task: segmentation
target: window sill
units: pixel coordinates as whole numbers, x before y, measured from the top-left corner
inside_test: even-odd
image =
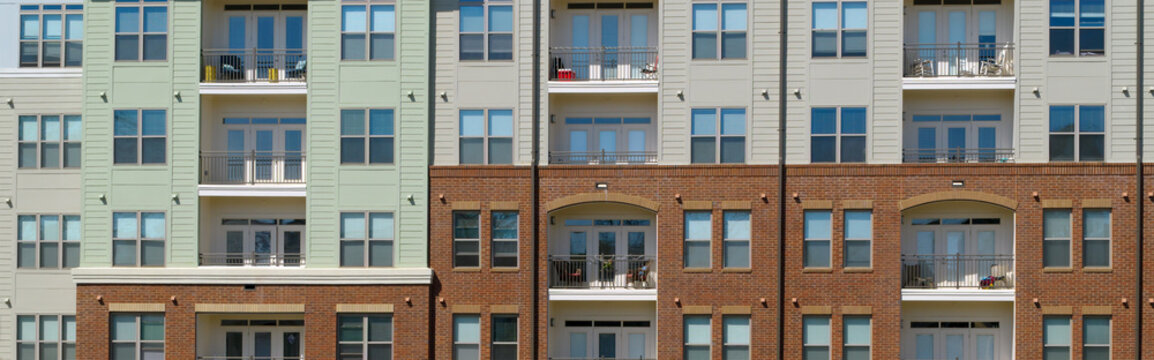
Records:
[[[752,272],[752,268],[744,267],[746,268],[723,268],[722,271],[724,273],[750,273]]]
[[[456,268],[456,267],[451,270],[454,272],[480,272],[481,268],[479,267],[464,267]]]
[[[845,268],[843,269],[843,273],[872,273],[874,268],[870,267],[857,267],[855,268]]]
[[[513,273],[518,272],[521,270],[518,268],[499,267],[495,267],[490,269],[490,272],[501,273]]]
[[[1113,271],[1112,267],[1084,267],[1082,270],[1083,273],[1110,273]]]
[[[1042,270],[1043,273],[1069,273],[1073,272],[1073,268],[1071,267],[1043,267]]]
[[[833,268],[803,268],[802,271],[804,273],[832,273]]]
[[[713,271],[712,268],[683,268],[683,272],[686,273],[710,273]]]

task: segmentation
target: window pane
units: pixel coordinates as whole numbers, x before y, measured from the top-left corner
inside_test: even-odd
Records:
[[[492,238],[497,239],[518,239],[518,213],[511,211],[494,211],[492,214]]]
[[[460,136],[485,136],[484,110],[460,110]]]
[[[813,29],[837,29],[837,6],[838,6],[837,2],[813,2]]]
[[[705,4],[700,3],[696,4],[693,4],[693,31],[713,31],[718,30],[718,21],[717,4]]]
[[[392,110],[384,109],[375,109],[369,111],[369,135],[394,135],[394,114]],[[342,135],[356,135],[363,134],[363,111],[356,110],[349,112],[359,113],[359,121],[354,119],[347,125],[351,127],[355,126],[358,129],[349,129],[349,131],[354,131],[358,133],[350,133],[346,134],[344,128],[345,124],[342,122]],[[347,111],[342,111],[342,115],[346,112]],[[352,116],[357,118],[357,115]],[[342,116],[342,120],[345,118]]]
[[[31,215],[19,215],[18,219],[17,240],[22,241],[34,241],[38,239],[36,217]]]
[[[342,7],[341,11],[342,23],[341,31],[346,32],[365,32],[367,28],[366,25],[366,8],[362,5],[347,5]],[[380,20],[374,19],[374,21],[383,21],[383,19]]]
[[[803,344],[808,345],[830,345],[830,318],[823,316],[805,316],[803,319]]]
[[[710,267],[710,243],[706,241],[687,241],[685,243],[684,266],[688,268],[706,268]]]
[[[1050,55],[1070,55],[1074,54],[1074,29],[1050,29]]]
[[[692,135],[712,135],[716,134],[717,128],[717,119],[716,110],[712,109],[694,109],[692,112]],[[742,126],[744,128],[743,123]]]
[[[478,315],[453,315],[453,339],[454,343],[480,343],[480,323]]]
[[[869,211],[845,211],[844,215],[845,219],[845,239],[868,239],[872,238],[872,230],[871,219],[872,213]]]
[[[1075,161],[1074,142],[1075,135],[1050,135],[1049,139],[1050,141],[1049,147],[1050,159],[1052,161]]]
[[[843,56],[867,56],[867,35],[866,31],[843,31],[842,36],[843,37],[842,52]]]
[[[842,136],[841,157],[841,162],[845,163],[856,162],[865,162],[866,152],[866,140],[865,136]]]
[[[746,58],[746,32],[726,32],[722,34],[722,58],[729,59],[741,59]]]
[[[61,42],[50,41],[52,42],[44,42],[43,45],[42,64],[45,66],[59,66],[61,61]]]
[[[60,240],[60,220],[58,216],[50,215],[42,215],[40,218],[40,240],[51,241],[56,241]]]
[[[388,267],[393,266],[394,252],[394,245],[393,241],[369,241],[369,266]]]
[[[64,243],[63,246],[62,262],[62,266],[66,268],[71,268],[78,267],[79,263],[80,253],[80,243]]]
[[[693,32],[693,42],[692,46],[693,50],[693,59],[717,59],[717,43],[718,41],[716,32]]]
[[[746,130],[745,121],[745,109],[721,109],[721,135],[744,135]]]
[[[377,239],[394,239],[394,215],[391,213],[369,213],[370,229],[370,238]]]
[[[691,163],[714,163],[717,161],[716,154],[716,139],[713,137],[693,137],[691,140]]]
[[[484,163],[484,138],[462,138],[460,141],[460,158],[459,162],[462,164],[480,164]]]
[[[836,134],[837,130],[837,108],[813,108],[811,111],[811,134]],[[843,109],[843,119],[845,115]]]
[[[392,32],[388,34],[371,34],[371,54],[370,58],[376,60],[390,60],[395,58],[395,36]]]
[[[1104,106],[1079,106],[1079,131],[1084,132],[1105,132],[1104,119]]]
[[[153,32],[160,33],[167,32],[168,27],[167,24],[167,7],[143,7],[144,16],[143,17],[144,23],[143,32]]]
[[[489,31],[496,32],[513,32],[513,11],[511,6],[489,6]]]
[[[723,343],[727,345],[746,345],[750,344],[750,320],[749,316],[725,316],[723,319]]]
[[[365,215],[362,213],[341,213],[340,216],[341,220],[340,239],[365,239]]]
[[[21,27],[20,40],[35,40],[39,39],[39,19],[38,15],[32,14],[25,15],[20,15]],[[118,11],[118,20],[117,25],[120,26],[120,15]]]
[[[138,135],[137,110],[114,110],[114,136],[131,136]]]
[[[475,211],[462,211],[454,213],[454,238],[459,239],[475,239],[479,238],[479,212]]]
[[[842,2],[843,15],[842,28],[845,29],[864,29],[868,27],[868,19],[867,2]]]
[[[143,238],[150,238],[152,239],[165,238],[165,213],[141,213],[141,234]]]
[[[364,266],[364,241],[341,241],[341,266]]]
[[[137,335],[136,316],[132,315],[111,315],[111,340],[137,340]]]
[[[459,42],[460,54],[459,53],[460,60],[484,60],[484,35],[480,34],[461,34]]]
[[[166,162],[166,138],[145,138],[141,140],[141,163],[146,164],[162,164]]]
[[[845,267],[871,267],[871,245],[870,241],[860,240],[855,240],[851,241],[847,240],[845,243]]]
[[[341,135],[365,135],[365,110],[341,110]]]
[[[511,34],[489,34],[489,60],[511,60],[512,58],[513,39]]]
[[[711,216],[710,212],[698,211],[685,212],[685,239],[711,239]]]
[[[1045,240],[1043,243],[1043,267],[1070,267],[1070,240]]]
[[[361,33],[347,33],[341,35],[341,59],[347,59],[358,60],[365,59],[366,55],[365,34]]]
[[[1110,210],[1106,209],[1089,209],[1084,210],[1083,229],[1085,238],[1110,238]]]
[[[341,163],[365,163],[365,138],[341,138]]]
[[[1075,4],[1075,0],[1050,0],[1050,26],[1074,26]]]
[[[745,151],[745,137],[721,137],[721,163],[744,163]]]
[[[390,137],[386,138],[379,138],[375,137],[369,139],[369,163],[384,163],[386,164],[394,162],[394,138]],[[363,139],[354,139],[359,141],[359,143],[363,143]]]
[[[492,342],[517,342],[517,315],[494,315],[492,319],[493,323],[492,328]]]
[[[461,6],[459,11],[460,21],[459,32],[480,32],[484,31],[484,8],[481,6]]]
[[[1083,318],[1084,330],[1084,339],[1083,343],[1087,345],[1110,345],[1110,318],[1106,317],[1087,316]]]
[[[1104,135],[1079,135],[1079,161],[1104,161]]]
[[[841,134],[866,134],[866,108],[841,108]]]
[[[393,340],[392,317],[390,316],[368,316],[368,341],[383,341],[388,342]]]
[[[1083,242],[1084,246],[1083,253],[1084,257],[1083,266],[1088,267],[1105,267],[1110,266],[1110,241],[1106,240],[1086,240]]]
[[[831,211],[827,210],[820,210],[818,211],[805,211],[804,219],[805,235],[805,239],[831,239]]]
[[[845,344],[850,345],[867,345],[871,344],[871,335],[870,318],[868,317],[856,316],[847,316],[843,318],[845,330],[844,334],[845,338]]]
[[[113,265],[120,266],[136,266],[136,240],[113,240]]]
[[[803,266],[808,267],[830,267],[830,241],[826,240],[809,240],[804,242],[804,262]]]
[[[695,316],[684,316],[684,336],[686,344],[711,344],[710,335],[710,316],[693,315]]]
[[[1079,3],[1079,26],[1105,26],[1105,11],[1104,0],[1081,0]]]
[[[724,222],[724,226],[723,230],[725,239],[750,239],[750,212],[746,211],[727,211],[723,213]]]
[[[356,342],[363,341],[364,334],[363,333],[363,318],[360,316],[338,316],[338,337],[340,342]]]
[[[40,332],[39,339],[43,341],[59,341],[60,325],[57,316],[40,316]]]
[[[372,26],[370,30],[373,32],[395,32],[395,25],[396,21],[395,14],[395,5],[371,5],[372,17]],[[357,29],[364,29],[361,27]]]
[[[38,43],[33,41],[28,42],[20,42],[20,66],[25,67],[34,67],[38,66]]]
[[[509,137],[513,136],[513,119],[511,110],[489,110],[489,136],[505,136]]]
[[[136,7],[117,7],[115,11],[116,15],[115,26],[117,33],[131,33],[140,31],[140,9]]]
[[[167,52],[167,35],[144,35],[143,38],[144,43],[143,46],[143,60],[165,60]]]
[[[113,237],[131,239],[137,237],[137,222],[136,213],[126,212],[115,212],[113,215]]]
[[[163,241],[141,241],[141,266],[163,266],[165,262],[164,243]]]
[[[60,143],[41,143],[41,168],[59,168],[61,159],[60,152]]]
[[[140,315],[140,322],[141,327],[140,332],[140,340],[155,340],[164,341],[164,315]]]
[[[722,30],[747,30],[747,6],[743,3],[727,3],[722,5]]]
[[[1068,346],[1064,347],[1045,347],[1043,354],[1043,360],[1070,360],[1070,350]]]
[[[139,44],[139,37],[136,35],[117,35],[115,38],[115,60],[138,60],[139,56],[138,48]]]
[[[1070,324],[1070,317],[1043,317],[1043,345],[1070,345],[1071,341]]]
[[[80,115],[66,115],[64,118],[64,140],[77,141],[82,139],[82,133],[83,131],[81,119]]]
[[[79,14],[66,15],[66,20],[65,39],[72,40],[79,40],[83,39],[83,15]]]

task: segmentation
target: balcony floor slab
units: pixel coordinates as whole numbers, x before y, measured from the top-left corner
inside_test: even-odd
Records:
[[[903,90],[1015,90],[1017,84],[1016,77],[905,77],[903,80]]]
[[[307,94],[307,83],[200,83],[199,90],[201,95],[253,95],[302,94]]]
[[[548,92],[552,94],[562,93],[579,94],[589,94],[628,93],[658,93],[658,80],[625,80],[615,81],[609,80],[605,81],[595,80],[590,81],[548,81]]]
[[[1015,297],[1015,290],[1011,289],[972,289],[901,289],[902,301],[1014,301]]]
[[[657,289],[549,289],[549,300],[554,301],[657,301]]]
[[[198,196],[241,197],[306,197],[306,184],[288,184],[246,185],[199,185],[198,190]]]

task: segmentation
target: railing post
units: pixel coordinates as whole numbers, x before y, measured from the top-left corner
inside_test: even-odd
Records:
[[[256,172],[256,162],[255,149],[250,150],[250,155],[248,161],[247,161],[249,169],[249,175],[248,173],[249,178],[248,180],[249,184],[255,184]]]

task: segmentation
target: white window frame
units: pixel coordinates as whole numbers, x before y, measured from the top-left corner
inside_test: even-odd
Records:
[[[690,9],[691,33],[690,56],[691,60],[745,60],[750,57],[749,40],[749,4],[745,1],[726,1],[712,0],[698,1],[696,0],[691,3]],[[716,20],[717,28],[712,30],[698,30],[693,25],[696,15],[693,9],[695,5],[713,5],[717,16]],[[702,58],[695,57],[693,53],[693,41],[698,33],[713,33],[714,40],[716,45],[714,57]],[[745,33],[745,56],[741,57],[725,57],[723,44],[725,33]],[[733,5],[735,4],[745,6],[746,20],[744,29],[725,29],[724,8],[727,5]]]
[[[683,220],[686,223],[683,226],[683,238],[684,242],[683,251],[683,267],[690,269],[708,269],[712,268],[712,246],[713,220],[712,211],[708,210],[692,210],[688,211],[684,211]],[[710,237],[705,239],[691,238],[690,239],[687,227],[688,222],[687,219],[690,214],[704,214],[708,215],[710,231]],[[689,252],[687,251],[689,243],[706,243],[708,248],[707,265],[703,267],[690,267],[688,264],[688,258]]]
[[[341,122],[340,127],[343,132],[344,112],[354,113],[363,111],[363,122],[364,128],[362,133],[353,135],[340,134],[341,144],[342,148],[344,139],[361,139],[363,142],[363,161],[357,162],[346,162],[343,158],[339,160],[341,165],[392,165],[396,163],[397,151],[396,131],[397,123],[395,110],[391,108],[358,108],[354,109],[342,109],[340,119]],[[372,139],[393,139],[391,154],[391,161],[385,162],[373,162],[371,147]],[[392,119],[392,127],[389,134],[381,135],[377,135],[371,134],[372,128],[371,124],[372,118],[372,111],[384,111],[388,113]],[[343,148],[340,152],[343,156]]]
[[[1085,348],[1106,348],[1109,354],[1112,347],[1112,326],[1113,324],[1111,316],[1093,315],[1095,316],[1085,315],[1083,318],[1083,359],[1086,358],[1085,353]],[[1102,319],[1106,321],[1107,325],[1107,338],[1109,342],[1102,344],[1092,344],[1088,343],[1086,325],[1087,319]]]
[[[808,210],[804,210],[803,215],[803,268],[819,268],[824,269],[833,267],[832,256],[832,230],[833,226],[832,211],[831,209],[812,209]],[[805,215],[809,213],[824,213],[828,214],[830,221],[829,238],[808,238],[806,229],[810,226],[805,219]],[[826,242],[828,250],[827,257],[828,266],[811,266],[805,264],[805,260],[808,259],[808,246],[804,246],[810,242]]]
[[[811,3],[810,10],[810,26],[811,30],[810,43],[811,50],[810,53],[811,58],[818,59],[833,59],[846,58],[857,59],[868,58],[870,53],[870,35],[868,26],[871,22],[869,14],[870,11],[869,2],[862,0],[835,0],[833,1],[815,1]],[[822,3],[836,3],[837,24],[837,28],[815,28],[816,18],[813,18],[814,14],[814,9],[813,5]],[[865,3],[867,16],[866,22],[867,28],[846,28],[844,23],[845,21],[845,12],[844,3]],[[867,45],[866,54],[862,55],[844,55],[844,37],[845,33],[850,31],[860,31],[864,32],[866,36],[865,43]],[[817,56],[813,55],[814,33],[822,32],[826,33],[831,32],[835,32],[835,55],[831,56]]]
[[[134,253],[135,265],[116,265],[114,261],[112,266],[117,267],[164,267],[167,263],[168,246],[167,245],[167,234],[169,223],[167,213],[163,211],[114,211],[113,221],[115,221],[115,214],[122,213],[131,214],[135,214],[136,220],[136,233],[134,238],[119,238],[115,237],[115,225],[113,228],[112,234],[113,246],[111,250],[114,259],[115,259],[115,245],[116,241],[135,241]],[[147,238],[143,236],[144,228],[142,218],[142,214],[162,214],[164,221],[165,238]],[[163,244],[162,251],[164,255],[161,259],[162,263],[158,265],[143,265],[143,242],[159,242]]]
[[[483,327],[480,314],[472,313],[464,313],[460,314],[453,314],[450,319],[453,323],[453,327],[452,329],[453,333],[452,354],[453,360],[471,360],[469,359],[459,359],[456,355],[458,347],[476,347],[478,356],[481,352],[481,343],[483,336],[481,330]],[[477,330],[478,338],[476,343],[470,342],[460,342],[457,335],[457,320],[460,316],[461,318],[468,317],[472,317],[477,319]]]
[[[830,357],[832,357],[832,317],[829,315],[803,315],[802,324],[803,341],[802,358],[807,353],[805,349],[812,348],[825,348]],[[823,344],[815,343],[809,343],[809,339],[805,338],[804,334],[808,332],[805,326],[805,320],[809,318],[820,319],[825,319],[827,329],[830,333],[826,335],[827,342]],[[807,360],[815,360],[813,359],[804,359]]]
[[[847,336],[848,332],[847,326],[848,322],[846,319],[865,319],[868,325],[870,332],[870,341],[872,342],[872,326],[873,324],[871,315],[844,315],[842,319],[843,325],[843,357],[846,352],[845,349],[852,348],[863,348],[867,350],[872,358],[872,344],[870,343],[850,343]]]
[[[694,164],[744,164],[748,162],[749,142],[748,129],[750,122],[748,110],[746,108],[732,107],[704,107],[702,108],[692,108],[690,114],[690,162]],[[693,156],[692,138],[713,138],[714,144],[714,158],[712,162],[704,163],[696,163],[692,162]],[[722,158],[722,138],[743,138],[743,153],[741,162],[724,162]],[[712,110],[714,115],[715,122],[714,131],[710,134],[694,134],[692,120],[694,112]],[[741,135],[723,134],[723,112],[740,110],[743,116],[743,123]]]
[[[1073,30],[1073,54],[1055,54],[1053,49],[1047,44],[1049,56],[1054,57],[1096,57],[1105,56],[1110,42],[1110,34],[1106,31],[1109,21],[1110,5],[1109,0],[1104,0],[1104,17],[1102,26],[1083,26],[1080,24],[1082,16],[1082,0],[1070,0],[1074,2],[1074,9],[1073,26],[1054,26],[1050,25],[1052,17],[1052,0],[1047,3],[1047,10],[1045,19],[1047,26],[1047,37],[1052,36],[1052,30]],[[1081,46],[1081,32],[1085,29],[1099,29],[1103,31],[1103,46],[1102,53],[1083,53]]]
[[[81,64],[73,65],[68,65],[68,44],[80,44],[83,48],[83,36],[79,39],[68,39],[68,16],[80,16],[83,25],[84,4],[45,4],[41,5],[35,4],[20,4],[18,23],[21,31],[23,30],[23,16],[37,16],[37,28],[36,39],[25,39],[18,34],[19,47],[17,51],[19,67],[24,68],[77,68],[83,66],[83,56],[81,56]],[[44,15],[59,15],[61,20],[61,35],[59,40],[50,40],[44,39]],[[22,54],[23,45],[27,43],[35,43],[37,50],[37,64],[25,63],[21,62],[19,58]],[[44,51],[47,46],[60,46],[60,64],[47,66],[44,65]],[[24,7],[35,7],[36,9],[26,8]],[[56,43],[51,45],[48,43]]]
[[[847,209],[843,211],[843,268],[872,268],[872,263],[873,245],[872,247],[874,217],[871,209]],[[870,236],[865,238],[855,238],[849,236],[848,215],[851,213],[864,213],[868,215],[870,228],[869,230]],[[869,254],[868,265],[864,266],[851,266],[848,264],[849,260],[849,242],[862,242],[866,243],[869,250]]]
[[[453,239],[452,256],[453,268],[478,268],[482,266],[481,255],[483,252],[480,245],[480,239],[483,226],[481,223],[481,211],[477,210],[458,210],[452,212],[452,228],[450,229],[453,233]],[[476,219],[477,227],[477,238],[456,238],[456,231],[457,225],[456,223],[458,214],[469,214]],[[477,248],[477,254],[468,254],[464,253],[460,254],[475,257],[477,262],[476,266],[464,266],[457,263],[458,252],[460,243],[467,243],[465,242],[475,243]]]
[[[516,132],[516,115],[512,109],[482,109],[471,108],[467,109],[459,109],[457,122],[458,128],[458,163],[464,165],[484,165],[493,164],[490,155],[491,141],[494,139],[509,139],[510,143],[510,164],[514,162],[516,150],[516,144],[513,140]],[[491,134],[492,111],[508,111],[512,119],[510,126],[511,136],[495,136]],[[478,163],[466,163],[462,161],[463,150],[462,141],[466,139],[482,139],[482,162]],[[483,121],[482,135],[462,135],[463,128],[462,124],[464,112],[476,112],[481,111]]]
[[[1073,254],[1072,247],[1072,238],[1073,232],[1072,227],[1072,209],[1064,208],[1056,208],[1052,209],[1043,209],[1043,242],[1042,267],[1045,268],[1049,267],[1054,268],[1068,268],[1073,266],[1072,263]],[[1071,224],[1071,228],[1068,231],[1069,236],[1058,238],[1045,237],[1045,213],[1051,212],[1064,212],[1068,223]],[[1045,247],[1045,241],[1066,241],[1067,248],[1069,248],[1065,266],[1049,266],[1045,265]]]
[[[753,218],[750,210],[727,210],[722,212],[723,226],[723,267],[728,268],[752,268],[752,252],[751,243]],[[744,213],[747,217],[749,223],[750,233],[748,237],[742,238],[729,238],[729,224],[726,215],[731,213]],[[739,244],[744,243],[747,250],[745,262],[746,266],[730,266],[725,250],[729,244]]]
[[[1107,130],[1109,126],[1109,113],[1104,105],[1092,104],[1073,105],[1067,104],[1051,104],[1048,110],[1052,111],[1047,113],[1047,137],[1048,147],[1054,146],[1049,140],[1050,136],[1055,135],[1068,135],[1073,136],[1073,160],[1054,160],[1051,155],[1047,152],[1048,162],[1103,162],[1108,160],[1109,143],[1109,139],[1107,135]],[[1073,113],[1074,117],[1073,131],[1065,132],[1060,132],[1048,131],[1052,120],[1050,116],[1054,107],[1074,107]],[[1085,106],[1100,107],[1103,109],[1103,131],[1099,132],[1095,132],[1081,131],[1080,126],[1082,121],[1081,114],[1081,108]],[[1102,149],[1103,159],[1099,160],[1084,160],[1081,156],[1081,137],[1084,135],[1103,135]]]
[[[338,316],[338,329],[341,323],[341,318],[359,319],[361,323],[361,341],[355,341],[341,340],[338,332],[337,340],[338,342],[338,353],[343,345],[360,345],[362,349],[360,353],[363,359],[368,359],[369,353],[369,348],[373,345],[388,345],[390,354],[395,354],[394,337],[395,339],[395,324],[393,314],[389,313],[367,314],[353,314],[339,313]],[[369,318],[387,318],[390,328],[390,338],[386,341],[376,341],[370,340],[370,332]],[[341,359],[347,358],[342,354],[338,354]]]
[[[167,321],[164,313],[111,313],[109,320],[110,329],[112,325],[111,317],[130,316],[135,319],[135,336],[133,340],[114,340],[111,332],[108,339],[110,346],[109,353],[113,352],[111,348],[118,344],[130,343],[135,345],[135,349],[134,353],[137,360],[142,360],[141,356],[142,346],[146,344],[160,344],[162,349],[166,353],[165,340],[141,340],[142,320],[142,316],[159,316],[164,327],[164,337],[167,337]]]
[[[360,7],[364,8],[365,14],[365,29],[362,31],[345,31],[344,19],[341,20],[340,30],[341,40],[341,61],[395,61],[397,53],[396,23],[397,25],[396,0],[341,0],[340,7],[342,16],[345,7]],[[394,26],[393,31],[373,31],[373,6],[387,6],[392,7],[392,11],[394,19]],[[344,58],[343,40],[345,34],[360,35],[364,36],[364,51],[365,53],[363,58]],[[384,58],[372,58],[373,48],[372,35],[379,35],[392,35],[392,57]]]
[[[1106,208],[1084,208],[1082,212],[1083,234],[1082,238],[1083,244],[1082,248],[1083,252],[1083,267],[1096,268],[1108,268],[1112,267],[1112,239],[1113,217],[1112,209]],[[1104,212],[1107,217],[1107,227],[1108,237],[1090,237],[1086,231],[1086,214],[1089,212]],[[1087,242],[1101,241],[1106,243],[1107,254],[1107,264],[1103,265],[1090,266],[1086,265]]]
[[[747,354],[751,356],[753,354],[749,354],[751,346],[752,328],[751,315],[723,315],[722,319],[723,329],[723,345],[722,355],[723,359],[727,359],[728,349],[739,348],[744,348]],[[747,338],[742,339],[730,339],[727,319],[741,319],[745,320]]]
[[[490,332],[490,350],[494,349],[500,346],[512,346],[515,354],[519,355],[519,349],[518,340],[520,335],[519,322],[519,314],[491,314],[490,319],[491,319],[490,324],[491,331]],[[515,321],[513,341],[497,341],[495,336],[496,332],[496,327],[497,321],[494,320],[498,318],[511,318]],[[517,359],[516,355],[512,358]]]
[[[395,238],[396,226],[396,218],[395,213],[388,211],[344,211],[339,214],[338,218],[342,219],[340,226],[344,226],[343,219],[343,215],[361,215],[365,223],[364,232],[365,238],[347,238],[343,237],[344,231],[341,232],[342,236],[340,240],[342,244],[346,242],[362,242],[362,265],[347,265],[343,263],[344,256],[340,256],[340,267],[395,267],[397,255]],[[388,265],[371,265],[371,249],[373,243],[392,243],[393,252],[388,260]],[[372,218],[375,215],[388,215],[393,227],[393,232],[387,233],[388,237],[386,238],[373,237]]]
[[[135,32],[125,32],[123,33],[116,31],[115,14],[114,9],[113,30],[114,32],[112,53],[114,61],[121,62],[167,62],[172,45],[171,36],[168,35],[172,25],[172,13],[168,0],[115,0],[115,8],[130,7],[136,7],[138,10],[138,30]],[[166,21],[166,27],[164,32],[146,32],[144,23],[145,13],[144,9],[150,7],[160,7],[165,9]],[[116,36],[130,36],[134,34],[137,38],[137,59],[115,59],[116,53]],[[144,59],[145,54],[144,49],[144,38],[150,35],[165,35],[165,47],[164,51],[165,57],[162,59]]]
[[[457,30],[458,34],[458,61],[463,62],[477,62],[492,61],[511,62],[517,60],[516,43],[518,39],[514,36],[518,23],[518,12],[512,1],[508,0],[460,0],[458,6],[458,13],[461,7],[476,7],[478,6],[482,8],[482,32],[471,32],[461,31],[459,24],[462,18],[459,13],[457,18],[458,24]],[[510,35],[513,40],[510,51],[512,55],[512,59],[490,59],[490,35]],[[512,16],[511,31],[497,31],[491,30],[490,21],[490,7],[502,7],[505,6],[511,8]],[[482,35],[482,59],[462,59],[460,49],[462,42],[460,39],[465,35]]]
[[[17,315],[16,330],[16,350],[18,355],[21,346],[32,345],[33,358],[29,360],[66,360],[64,348],[71,347],[73,355],[76,351],[76,315],[26,314],[24,315]],[[57,329],[56,340],[44,340],[41,327],[43,319],[49,319],[55,318],[57,325]],[[33,334],[31,334],[32,340],[22,339],[23,336],[20,319],[31,318],[33,323]],[[57,354],[57,358],[47,358],[41,357],[41,348],[47,344],[51,344],[55,346]],[[71,339],[69,339],[66,323],[71,320],[73,332]]]
[[[66,266],[64,254],[66,247],[75,246],[79,248],[81,239],[67,239],[67,218],[75,218],[79,226],[80,215],[72,214],[19,214],[17,218],[17,269],[68,269],[79,266],[79,259],[76,259],[76,266]],[[55,240],[44,240],[42,236],[44,232],[42,219],[46,216],[52,216],[57,218],[59,239]],[[56,255],[56,267],[45,267],[42,261],[45,243],[53,243],[57,244]],[[20,233],[21,227],[20,219],[26,217],[30,217],[34,220],[36,227],[32,239],[21,239]],[[19,247],[30,245],[34,248],[34,258],[31,262],[31,266],[21,266]]]
[[[82,115],[77,114],[41,114],[37,115],[18,115],[18,127],[25,119],[34,118],[37,125],[36,129],[35,140],[25,140],[21,138],[19,133],[23,129],[18,129],[18,152],[17,156],[18,170],[43,169],[78,169],[82,163],[83,152],[81,147],[81,158],[77,160],[77,166],[67,166],[66,157],[68,145],[82,145],[83,133],[79,139],[68,139],[67,127],[69,119],[78,119],[83,127]],[[44,140],[44,124],[45,118],[54,118],[58,120],[60,133],[56,141]],[[58,148],[59,156],[57,160],[59,165],[54,167],[45,166],[43,152],[46,144],[55,144]],[[18,161],[23,158],[23,146],[27,144],[35,144],[35,160],[34,166],[22,166]]]
[[[491,259],[492,268],[518,268],[520,264],[519,259],[519,235],[520,215],[518,210],[491,210],[490,215],[491,220],[490,225]],[[514,238],[498,238],[496,233],[497,229],[496,215],[499,214],[511,214],[516,220],[512,229],[516,234]],[[497,248],[497,243],[512,243],[514,250],[512,254],[502,253],[498,253]],[[498,258],[509,258],[511,257],[514,263],[512,266],[498,266]]]
[[[865,163],[869,160],[868,156],[869,148],[868,138],[869,134],[869,111],[868,107],[862,106],[842,106],[838,107],[812,107],[810,121],[810,162],[815,163]],[[813,111],[819,109],[834,109],[835,115],[835,131],[831,134],[815,134],[813,131]],[[843,125],[843,113],[844,109],[861,109],[865,114],[865,132],[860,134],[846,133],[842,133]],[[821,137],[830,137],[834,138],[834,161],[830,162],[826,161],[813,161],[814,148],[812,139]],[[843,138],[847,137],[859,137],[863,139],[863,160],[860,162],[850,162],[842,159]]]
[[[113,133],[113,165],[134,165],[157,166],[163,166],[168,164],[169,151],[168,150],[169,142],[167,141],[170,132],[169,113],[167,109],[144,108],[146,109],[118,109],[114,111],[113,127],[115,127],[115,113],[119,111],[127,111],[136,113],[136,135],[115,135],[115,129]],[[143,147],[143,139],[155,139],[157,138],[164,139],[165,158],[163,162],[144,162],[143,156],[144,152]],[[144,125],[143,111],[160,111],[164,113],[164,135],[144,135],[143,123]],[[116,163],[115,139],[136,139],[136,157],[135,162]]]

